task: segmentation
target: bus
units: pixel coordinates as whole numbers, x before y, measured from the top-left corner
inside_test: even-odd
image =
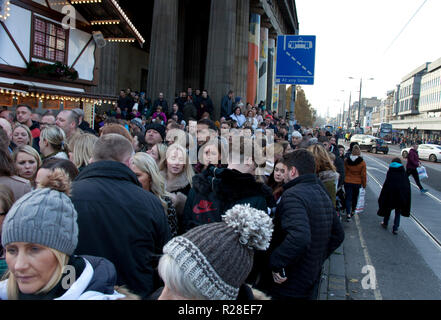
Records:
[[[330,125],[325,125],[324,129],[329,132],[332,133],[334,132],[334,126]]]
[[[386,123],[381,123],[380,127],[378,131],[378,137],[386,141],[391,142],[392,138],[392,132],[393,134],[392,128],[392,124]]]

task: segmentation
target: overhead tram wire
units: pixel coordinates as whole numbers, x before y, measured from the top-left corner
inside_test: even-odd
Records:
[[[407,22],[401,30],[388,47],[384,52],[383,55],[387,53],[387,52],[392,46],[402,33],[410,23],[417,14],[426,3],[429,0],[424,0],[422,4],[420,6],[415,12],[412,16]]]

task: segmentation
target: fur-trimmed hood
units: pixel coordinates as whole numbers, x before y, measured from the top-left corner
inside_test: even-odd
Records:
[[[323,171],[318,173],[319,178],[322,182],[333,181],[338,181],[340,174],[336,172],[331,170],[326,170],[328,171]]]
[[[359,164],[364,161],[362,157],[360,156],[358,156],[358,157],[354,162],[349,156],[346,160],[348,165],[351,166],[355,166]]]
[[[272,198],[272,191],[270,187],[256,181],[253,175],[249,174],[245,174],[238,171],[224,168],[219,169],[212,166],[200,174],[193,176],[193,186],[196,192],[206,195],[213,191],[220,200],[230,200],[234,201],[238,199],[254,196],[263,196],[266,198]]]

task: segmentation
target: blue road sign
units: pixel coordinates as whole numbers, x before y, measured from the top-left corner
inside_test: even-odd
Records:
[[[276,76],[276,84],[309,85],[314,85],[315,56],[316,36],[282,35],[284,36],[278,36],[277,49]]]

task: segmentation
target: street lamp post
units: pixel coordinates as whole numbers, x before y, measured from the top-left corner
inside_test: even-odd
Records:
[[[358,112],[357,120],[359,127],[361,127],[360,120],[360,112],[362,100],[362,83],[363,79],[361,76],[360,81],[359,99]],[[374,78],[370,78],[366,80],[374,80]],[[353,77],[349,77],[349,79],[354,79]]]

